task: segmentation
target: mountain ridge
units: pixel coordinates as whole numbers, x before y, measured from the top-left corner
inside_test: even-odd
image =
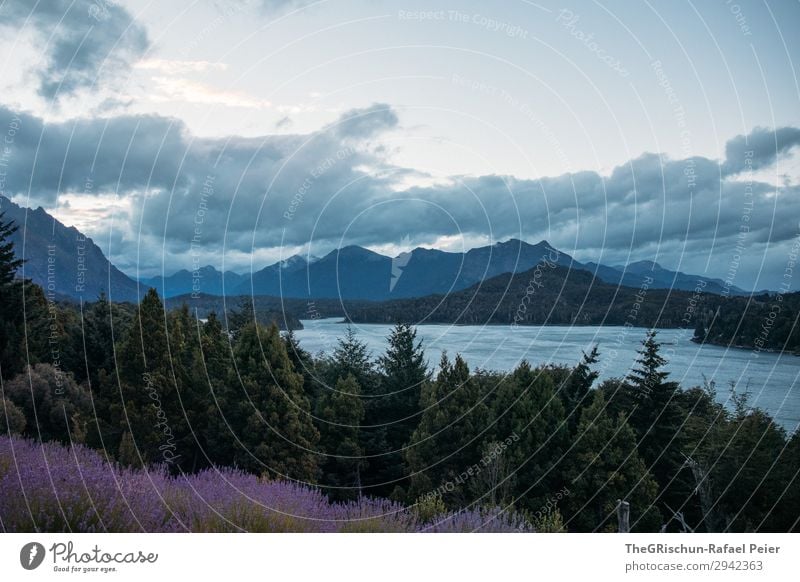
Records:
[[[23,275],[46,288],[50,285],[59,298],[94,299],[102,292],[117,301],[137,301],[146,288],[154,287],[164,299],[190,294],[279,296],[288,298],[384,301],[453,293],[505,273],[520,273],[548,261],[578,271],[587,271],[604,283],[633,287],[639,286],[643,274],[653,279],[652,288],[691,291],[701,285],[703,291],[720,294],[746,295],[750,293],[718,279],[672,271],[650,260],[635,261],[626,266],[610,266],[590,262],[582,263],[543,240],[533,244],[514,238],[461,252],[417,247],[393,257],[387,256],[357,245],[348,245],[331,251],[322,257],[290,256],[252,273],[222,272],[211,264],[193,270],[181,269],[172,274],[133,279],[113,265],[94,242],[75,228],[65,226],[42,208],[27,209],[2,197],[0,208],[21,227],[13,239],[20,250],[19,257],[26,259]],[[48,261],[51,254],[54,262],[48,279]]]

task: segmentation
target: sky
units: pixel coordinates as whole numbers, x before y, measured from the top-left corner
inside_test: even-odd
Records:
[[[131,276],[151,276],[206,262],[220,269],[248,272],[297,253],[322,254],[345,244],[359,244],[392,256],[417,246],[457,251],[510,239],[544,240],[581,260],[618,264],[653,259],[668,268],[732,280],[742,288],[800,289],[793,265],[800,242],[800,90],[798,75],[800,2],[714,1],[506,2],[222,0],[158,2],[147,0],[0,1],[0,131],[5,147],[0,193],[25,206],[42,208],[93,237],[112,261]]]

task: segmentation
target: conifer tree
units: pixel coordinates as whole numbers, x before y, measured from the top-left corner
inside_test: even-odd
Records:
[[[568,417],[568,425],[570,432],[574,432],[580,419],[581,409],[591,403],[591,398],[588,398],[589,391],[599,375],[599,371],[593,370],[592,366],[599,360],[599,353],[598,348],[595,344],[588,353],[584,352],[580,361],[571,373],[559,392],[564,404],[565,412]]]
[[[119,397],[113,401],[111,408],[113,423],[118,427],[115,435],[109,435],[108,447],[115,443],[119,449],[124,432],[130,433],[130,443],[125,443],[126,449],[135,449],[145,463],[157,463],[166,462],[174,467],[182,455],[177,449],[176,434],[177,424],[181,419],[175,415],[177,396],[169,358],[165,309],[155,289],[150,289],[141,302],[126,336],[121,343],[118,355],[119,366],[118,377]]]
[[[337,381],[336,388],[324,396],[320,410],[321,429],[320,448],[327,455],[322,467],[323,473],[322,484],[327,487],[329,496],[335,500],[353,500],[361,495],[361,473],[364,463],[363,452],[359,440],[359,428],[365,414],[359,387],[353,376],[349,375]]]
[[[653,329],[647,334],[636,361],[637,365],[629,376],[628,381],[631,388],[631,398],[634,403],[628,419],[639,437],[639,452],[658,483],[662,493],[660,502],[673,509],[689,502],[694,489],[693,480],[689,469],[685,466],[682,451],[685,440],[683,430],[683,417],[677,396],[679,388],[677,384],[668,380],[669,374],[663,369],[667,361],[660,355],[660,346],[656,339],[656,333]]]
[[[395,326],[389,336],[387,350],[378,360],[379,382],[375,385],[378,393],[367,399],[367,416],[362,440],[369,456],[369,467],[365,476],[365,482],[374,486],[369,491],[372,495],[402,498],[407,472],[404,461],[403,451],[420,419],[420,403],[422,387],[430,378],[421,341],[416,340],[416,331],[412,326],[400,323]]]
[[[251,322],[241,330],[234,349],[236,372],[230,379],[228,389],[236,391],[225,398],[227,410],[223,410],[237,443],[232,460],[239,468],[252,472],[314,483],[318,475],[318,462],[316,452],[319,435],[311,420],[310,405],[303,392],[301,375],[295,372],[277,328],[273,323],[268,329]]]
[[[605,411],[606,405],[602,392],[596,391],[591,404],[583,410],[574,446],[567,459],[566,475],[570,492],[561,511],[570,531],[586,532],[597,531],[616,531],[616,510],[617,500],[629,501],[631,509],[630,523],[633,531],[657,531],[661,521],[660,514],[655,504],[659,488],[636,451],[636,435],[621,414],[614,420]]]
[[[519,507],[535,511],[546,501],[552,491],[556,491],[562,486],[560,473],[562,468],[557,466],[566,448],[568,436],[563,404],[555,394],[554,384],[546,369],[534,369],[524,360],[511,375],[506,376],[500,384],[493,402],[491,418],[495,420],[494,439],[499,442],[510,442],[502,454],[514,474],[515,487],[513,492]]]
[[[3,221],[4,213],[0,213],[0,373],[3,378],[10,378],[22,369],[21,347],[22,337],[22,282],[16,278],[18,269],[22,266],[23,261],[16,258],[14,245],[10,238],[17,230],[17,226],[11,221]]]
[[[443,353],[436,381],[425,385],[422,398],[423,412],[419,425],[412,435],[411,442],[406,450],[406,457],[411,473],[411,487],[408,495],[411,500],[441,489],[443,500],[451,507],[462,507],[467,504],[470,496],[469,486],[465,482],[464,472],[480,460],[482,443],[481,434],[486,425],[488,418],[486,405],[482,402],[477,383],[472,380],[468,366],[459,354],[452,364]]]

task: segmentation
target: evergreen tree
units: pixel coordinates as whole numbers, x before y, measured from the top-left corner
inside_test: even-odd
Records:
[[[323,465],[323,475],[322,484],[328,488],[329,496],[336,501],[357,499],[361,492],[361,473],[364,463],[363,452],[359,440],[359,426],[364,417],[364,410],[359,387],[353,376],[349,375],[338,381],[335,388],[324,397],[320,410],[321,429],[320,447],[327,456]]]
[[[738,413],[723,429],[722,438],[715,440],[719,448],[707,451],[715,507],[719,509],[723,517],[722,530],[736,532],[775,531],[778,523],[786,527],[785,518],[777,513],[776,506],[785,487],[786,478],[781,469],[782,454],[786,445],[785,432],[763,411],[757,409]]]
[[[303,377],[304,391],[311,404],[312,411],[317,409],[317,402],[322,392],[323,384],[317,377],[318,372],[316,363],[310,353],[302,347],[293,330],[289,329],[283,336],[285,347],[290,360],[296,372],[300,373]]]
[[[11,221],[3,221],[4,213],[0,213],[0,377],[9,378],[22,370],[22,331],[21,327],[23,323],[22,294],[22,282],[16,278],[18,269],[22,266],[23,261],[16,258],[13,242],[9,238],[17,231],[17,226]]]
[[[430,378],[421,341],[417,341],[417,332],[412,326],[401,323],[395,326],[389,336],[387,351],[378,359],[379,383],[377,388],[379,392],[367,401],[367,423],[370,428],[365,428],[363,441],[369,448],[367,452],[370,457],[369,468],[364,481],[375,486],[370,489],[370,494],[386,497],[393,493],[396,498],[402,497],[407,473],[404,463],[403,450],[410,440],[413,432],[419,422],[422,387]]]
[[[408,324],[398,323],[388,338],[388,347],[385,354],[379,358],[378,365],[381,375],[381,385],[386,404],[383,408],[386,412],[387,432],[387,441],[392,450],[398,450],[408,443],[418,422],[422,386],[430,377],[421,340],[416,341],[417,331]]]
[[[359,387],[363,397],[364,419],[359,434],[359,442],[366,460],[361,469],[361,479],[365,494],[375,496],[388,494],[394,486],[390,481],[396,468],[389,466],[387,428],[382,415],[383,410],[380,380],[366,344],[358,338],[354,329],[348,325],[344,337],[339,339],[331,357],[327,358],[319,367],[324,384],[316,390],[323,393],[328,393],[333,390],[339,379],[352,375]]]
[[[229,409],[231,404],[225,399],[232,397],[234,393],[227,388],[232,374],[233,365],[230,341],[216,313],[211,312],[202,328],[199,348],[200,352],[195,359],[196,362],[193,381],[196,386],[202,386],[203,402],[196,414],[207,414],[207,419],[196,418],[192,425],[200,439],[199,446],[207,462],[213,465],[222,466],[230,463],[234,449],[229,427],[224,419],[224,410]]]
[[[637,365],[628,377],[633,405],[628,419],[639,437],[639,452],[658,483],[662,493],[659,501],[673,510],[690,502],[694,489],[694,479],[684,461],[683,450],[685,442],[683,427],[684,416],[681,412],[678,397],[679,388],[677,384],[668,380],[668,374],[663,368],[667,362],[660,354],[660,346],[656,339],[656,333],[653,329],[647,334],[636,361]]]
[[[570,531],[586,532],[599,531],[616,531],[617,523],[616,512],[617,500],[629,501],[631,509],[630,521],[633,531],[657,531],[660,523],[660,514],[655,504],[659,488],[636,450],[636,436],[621,413],[614,421],[606,412],[606,404],[602,392],[597,390],[590,405],[583,410],[577,433],[577,439],[567,459],[566,475],[570,493],[567,497],[562,512]]]
[[[600,374],[592,368],[599,358],[598,346],[594,345],[588,354],[584,351],[581,361],[571,372],[568,378],[559,391],[568,419],[568,425],[570,432],[574,432],[580,419],[582,407],[586,406],[591,403],[591,398],[588,398],[589,391]]]
[[[445,503],[451,507],[464,507],[469,501],[470,494],[465,474],[471,467],[480,461],[482,445],[481,432],[486,425],[488,418],[486,405],[482,401],[478,384],[471,378],[469,368],[459,354],[452,364],[443,353],[436,381],[424,385],[422,399],[423,413],[419,424],[406,451],[406,459],[411,472],[410,501],[440,489]]]
[[[545,503],[552,492],[561,489],[561,468],[557,467],[566,448],[568,435],[562,401],[556,396],[553,382],[547,369],[532,369],[525,360],[512,373],[504,378],[500,383],[493,401],[491,418],[495,420],[494,439],[498,442],[506,442],[510,438],[511,442],[502,454],[513,472],[516,485],[513,491],[518,507],[535,511]]]
[[[120,447],[123,434],[129,432],[131,442],[125,444],[128,449],[133,448],[144,463],[158,463],[165,462],[175,468],[177,462],[184,460],[178,448],[176,433],[180,417],[174,413],[180,408],[177,396],[169,355],[165,309],[155,289],[150,289],[140,303],[132,324],[120,346],[118,379],[119,397],[113,401],[111,407],[112,423],[117,427],[115,433],[108,435],[106,445]]]
[[[791,532],[795,533],[800,532],[800,431],[795,431],[791,436],[782,452],[777,466],[779,482],[778,488],[775,493],[778,497],[769,514],[770,519],[760,531]]]
[[[225,406],[222,410],[236,444],[231,462],[243,469],[252,472],[309,482],[316,481],[318,470],[315,448],[319,439],[319,433],[312,423],[309,403],[303,392],[301,375],[295,372],[277,328],[273,323],[268,329],[252,322],[241,330],[234,348],[235,373],[230,379],[223,398]]]

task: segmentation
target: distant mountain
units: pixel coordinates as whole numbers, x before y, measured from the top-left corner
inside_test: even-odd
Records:
[[[357,246],[348,246],[334,251],[315,261],[306,261],[298,256],[288,268],[277,263],[255,273],[238,287],[239,294],[267,295],[300,298],[335,298],[378,301],[396,298],[418,297],[433,294],[442,294],[463,289],[478,282],[502,273],[517,272],[529,269],[549,256],[559,264],[568,266],[574,263],[572,258],[555,250],[545,241],[532,245],[517,239],[489,246],[472,249],[463,254],[420,248],[391,258]]]
[[[13,238],[20,257],[25,258],[24,275],[59,297],[94,299],[103,291],[115,301],[135,301],[149,287],[154,287],[165,299],[189,294],[264,296],[305,299],[335,299],[351,301],[382,301],[455,293],[499,275],[524,272],[546,261],[577,271],[588,271],[604,283],[638,288],[646,277],[652,277],[651,289],[695,290],[699,281],[706,282],[703,291],[718,294],[725,291],[724,281],[668,270],[651,261],[639,261],[626,266],[610,266],[579,262],[544,241],[534,244],[514,239],[489,246],[474,248],[464,253],[418,248],[394,257],[388,257],[358,246],[348,246],[333,251],[321,258],[296,255],[266,267],[249,276],[227,271],[223,273],[209,265],[194,272],[184,269],[168,276],[145,277],[137,283],[110,263],[96,244],[73,227],[66,227],[41,208],[29,210],[2,198],[1,210],[21,227]],[[730,295],[751,295],[743,290],[732,286],[729,290]]]
[[[145,287],[154,287],[162,297],[169,298],[185,294],[200,293],[215,295],[228,295],[247,277],[230,271],[222,272],[209,265],[193,271],[183,269],[167,277],[159,276],[139,279]]]
[[[800,292],[780,294],[774,292],[742,296],[649,287],[644,289],[640,278],[634,288],[603,282],[586,270],[556,266],[551,268],[535,268],[523,273],[499,275],[467,289],[449,294],[374,303],[345,304],[347,320],[357,323],[395,323],[399,321],[413,324],[436,323],[475,325],[497,324],[510,325],[604,325],[669,328],[685,328],[684,340],[730,347],[800,354],[800,328],[795,324],[800,308]],[[771,320],[770,333],[764,333],[764,323]],[[644,273],[651,273],[651,264]],[[774,309],[780,302],[782,309]]]
[[[102,291],[112,300],[119,302],[138,301],[139,291],[137,283],[112,264],[94,242],[73,227],[67,227],[40,207],[34,210],[22,207],[0,196],[0,211],[5,213],[4,220],[13,220],[19,228],[12,238],[17,256],[26,261],[19,274],[30,279],[56,298],[81,298],[93,302]]]
[[[684,290],[691,291],[698,287],[699,282],[705,282],[704,291],[719,294],[726,292],[725,282],[722,280],[668,270],[657,263],[652,261],[638,261],[625,266],[616,265],[612,266],[599,265],[591,262],[585,264],[584,268],[592,272],[601,280],[608,283],[635,287],[640,285],[644,276],[648,276],[654,279],[652,287],[656,288]],[[749,295],[751,293],[735,286],[730,286],[727,291],[731,295]]]

